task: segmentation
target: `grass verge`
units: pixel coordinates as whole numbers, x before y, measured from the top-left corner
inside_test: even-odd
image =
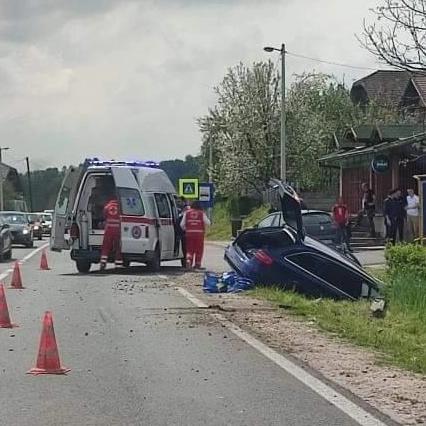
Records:
[[[212,215],[212,226],[207,229],[206,238],[211,241],[229,241],[231,238],[231,219],[224,203],[219,203],[213,208]],[[248,216],[244,218],[242,228],[247,228],[252,226],[258,222],[267,214],[267,206],[262,206],[252,211]]]
[[[285,291],[269,288],[258,288],[248,293],[254,297],[265,299],[272,302],[287,313],[301,320],[312,321],[321,329],[334,333],[346,340],[361,346],[372,348],[377,352],[379,361],[401,367],[414,372],[426,374],[426,357],[424,356],[426,348],[426,286],[422,285],[421,280],[413,276],[404,276],[389,278],[384,292],[387,298],[389,305],[386,317],[382,319],[372,317],[369,303],[365,301],[353,302],[345,301],[339,302],[323,299],[317,301],[308,299],[291,291]]]

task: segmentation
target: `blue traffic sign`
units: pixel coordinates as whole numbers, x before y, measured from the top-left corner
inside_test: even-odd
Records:
[[[214,203],[214,187],[213,183],[199,183],[198,198],[199,202],[201,203],[204,208],[209,208],[213,207]]]

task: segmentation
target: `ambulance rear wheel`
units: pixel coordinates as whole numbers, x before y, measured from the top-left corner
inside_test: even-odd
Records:
[[[160,252],[159,247],[157,247],[154,252],[151,259],[147,264],[148,267],[151,271],[155,272],[159,272],[161,268],[161,256]]]
[[[91,266],[91,262],[86,260],[77,260],[76,263],[77,270],[81,273],[88,273],[90,270]]]

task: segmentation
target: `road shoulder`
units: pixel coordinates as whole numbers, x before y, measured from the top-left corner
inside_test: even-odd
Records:
[[[314,322],[301,322],[265,301],[254,299],[243,294],[207,294],[202,291],[203,273],[187,273],[174,279],[177,286],[185,288],[202,301],[218,310],[229,320],[248,331],[275,350],[284,354],[289,354],[319,373],[326,379],[351,392],[365,402],[402,424],[407,425],[426,424],[426,381],[424,377],[395,368],[380,365],[380,359],[372,351],[349,344],[330,333],[323,332],[317,328]]]

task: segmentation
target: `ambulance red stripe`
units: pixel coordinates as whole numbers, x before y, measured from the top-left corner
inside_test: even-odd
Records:
[[[136,216],[128,216],[122,215],[121,218],[122,223],[137,223],[144,224],[155,225],[157,221],[153,218],[142,217]]]

